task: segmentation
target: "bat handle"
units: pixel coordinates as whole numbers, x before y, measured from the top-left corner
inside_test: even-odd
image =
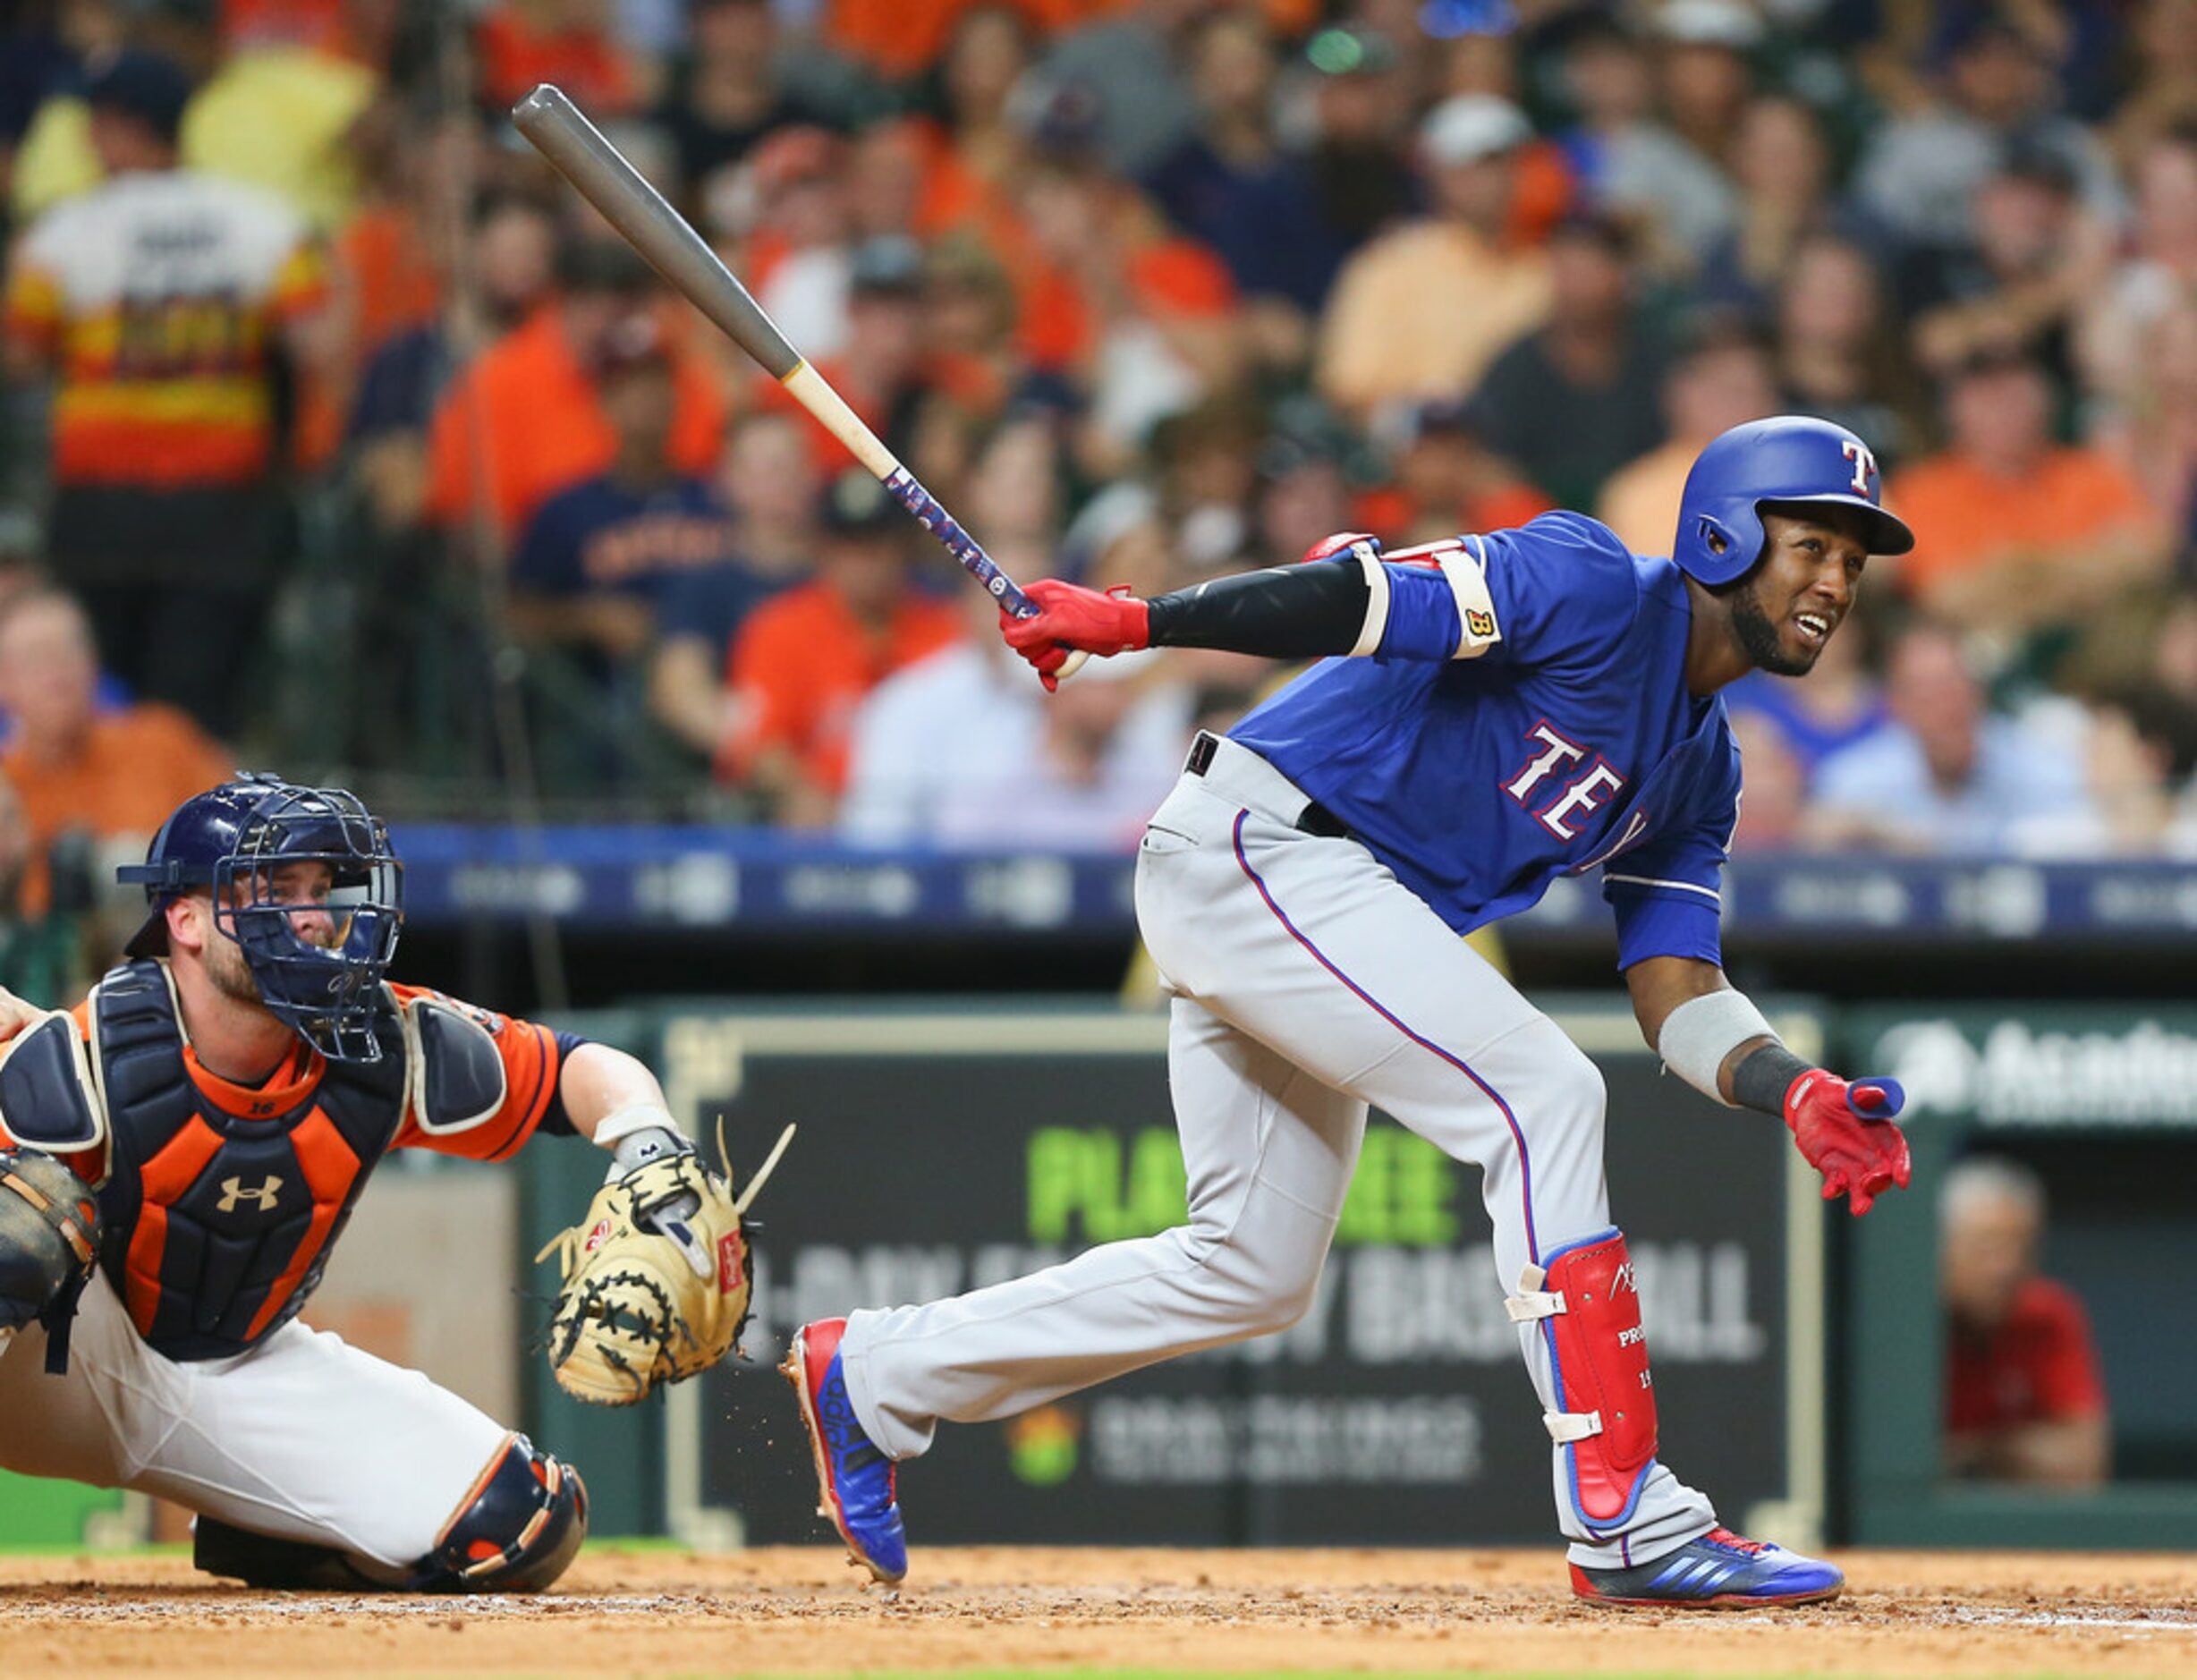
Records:
[[[898,466],[883,482],[904,508],[1011,614],[1017,617],[1030,617],[1038,611],[1033,603],[904,466]]]
[[[902,505],[1014,617],[1033,617],[1039,610],[1029,598],[904,466],[896,466],[883,483]],[[1073,674],[1088,656],[1073,651],[1056,675],[1056,681]]]

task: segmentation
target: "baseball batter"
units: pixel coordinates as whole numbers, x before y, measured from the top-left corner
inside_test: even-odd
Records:
[[[401,923],[400,871],[383,827],[352,794],[250,775],[186,801],[122,879],[145,885],[151,910],[123,963],[71,1012],[45,1012],[0,992],[0,1466],[153,1494],[193,1509],[199,1566],[257,1586],[472,1591],[538,1590],[557,1578],[583,1540],[588,1501],[579,1475],[462,1399],[298,1320],[370,1172],[391,1150],[418,1148],[481,1160],[505,1160],[538,1133],[578,1133],[611,1150],[615,1184],[658,1182],[667,1164],[691,1158],[651,1072],[625,1053],[385,980]],[[717,1293],[718,1256],[701,1255],[702,1289]]]
[[[938,1421],[996,1420],[1154,1362],[1288,1327],[1309,1308],[1373,1105],[1482,1172],[1498,1268],[1552,1443],[1556,1506],[1579,1596],[1616,1605],[1794,1604],[1836,1595],[1838,1569],[1722,1529],[1709,1499],[1658,1461],[1656,1398],[1624,1234],[1612,1225],[1603,1176],[1604,1086],[1590,1060],[1458,937],[1536,902],[1556,877],[1599,870],[1640,1026],[1669,1070],[1720,1102],[1782,1116],[1832,1196],[1860,1212],[1910,1173],[1891,1081],[1849,1083],[1792,1054],[1720,968],[1718,877],[1736,818],[1741,765],[1718,690],[1752,669],[1805,674],[1848,612],[1870,555],[1908,551],[1913,534],[1881,506],[1876,462],[1861,438],[1819,420],[1783,417],[1736,428],[1702,451],[1686,483],[1673,558],[1634,556],[1600,523],[1569,513],[1386,556],[1368,537],[1330,538],[1297,566],[1224,579],[1148,601],[1043,581],[1029,590],[1041,613],[1002,629],[1048,683],[1069,649],[1103,655],[1166,644],[1323,659],[1220,738],[1202,735],[1142,841],[1135,886],[1141,931],[1171,991],[1170,1080],[1189,1181],[1188,1223],[1158,1236],[1103,1245],[1035,1275],[948,1300],[806,1325],[788,1353],[828,1514],[858,1562],[888,1582],[907,1567],[895,1465],[926,1450]]]

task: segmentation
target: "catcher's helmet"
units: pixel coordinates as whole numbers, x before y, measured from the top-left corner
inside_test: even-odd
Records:
[[[240,944],[266,1006],[330,1059],[372,1062],[381,1054],[372,1023],[402,924],[402,870],[383,824],[349,791],[297,785],[264,773],[245,773],[178,806],[152,840],[145,864],[119,867],[117,881],[146,887],[150,913],[125,947],[132,958],[167,954],[166,904],[193,888],[211,890],[217,929]],[[297,862],[323,862],[333,872],[327,901],[302,904],[278,900],[272,874],[279,865]],[[292,918],[307,910],[332,918],[335,938],[326,946],[301,938]]]
[[[1765,501],[1835,504],[1866,510],[1868,528],[1864,539],[1870,554],[1904,555],[1914,547],[1913,533],[1904,522],[1881,507],[1879,477],[1873,454],[1854,434],[1829,421],[1805,416],[1778,416],[1734,427],[1711,442],[1697,458],[1684,484],[1673,557],[1681,569],[1705,585],[1717,586],[1742,578],[1760,558],[1764,534],[1759,509]]]

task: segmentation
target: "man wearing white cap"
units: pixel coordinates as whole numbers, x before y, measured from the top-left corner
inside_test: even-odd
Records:
[[[1530,123],[1517,106],[1495,95],[1455,95],[1434,107],[1419,131],[1419,153],[1432,213],[1377,238],[1345,265],[1330,300],[1318,352],[1316,383],[1328,399],[1361,419],[1377,419],[1382,410],[1469,392],[1500,350],[1542,322],[1548,308],[1550,286],[1545,253],[1509,243],[1506,225],[1513,201],[1517,153],[1533,137]]]

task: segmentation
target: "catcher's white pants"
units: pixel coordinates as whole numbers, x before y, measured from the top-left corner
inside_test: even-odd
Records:
[[[1295,830],[1306,796],[1248,750],[1224,742],[1206,776],[1185,776],[1150,822],[1135,877],[1140,927],[1173,995],[1169,1052],[1172,1092],[1188,1175],[1189,1224],[1153,1237],[1107,1243],[1034,1275],[937,1302],[851,1315],[842,1346],[849,1390],[861,1427],[887,1455],[904,1459],[928,1448],[937,1421],[995,1420],[1166,1358],[1289,1327],[1310,1307],[1352,1175],[1370,1103],[1458,1158],[1480,1165],[1500,1277],[1514,1282],[1528,1261],[1609,1226],[1602,1160],[1605,1087],[1590,1059],[1358,844]],[[1590,1566],[1646,1562],[1714,1525],[1709,1502],[1658,1465],[1624,1529],[1590,1534],[1572,1507],[1561,1452],[1554,1454],[1556,1505],[1575,1562]],[[1547,1356],[1535,1326],[1520,1339],[1545,1409],[1556,1409]]]
[[[45,1372],[46,1334],[29,1326],[0,1356],[0,1466],[17,1472],[141,1491],[262,1533],[327,1546],[398,1567],[414,1563],[429,1551],[508,1437],[505,1428],[420,1373],[392,1365],[293,1320],[242,1355],[207,1362],[173,1362],[145,1345],[104,1275],[94,1274],[81,1300],[64,1376]]]

